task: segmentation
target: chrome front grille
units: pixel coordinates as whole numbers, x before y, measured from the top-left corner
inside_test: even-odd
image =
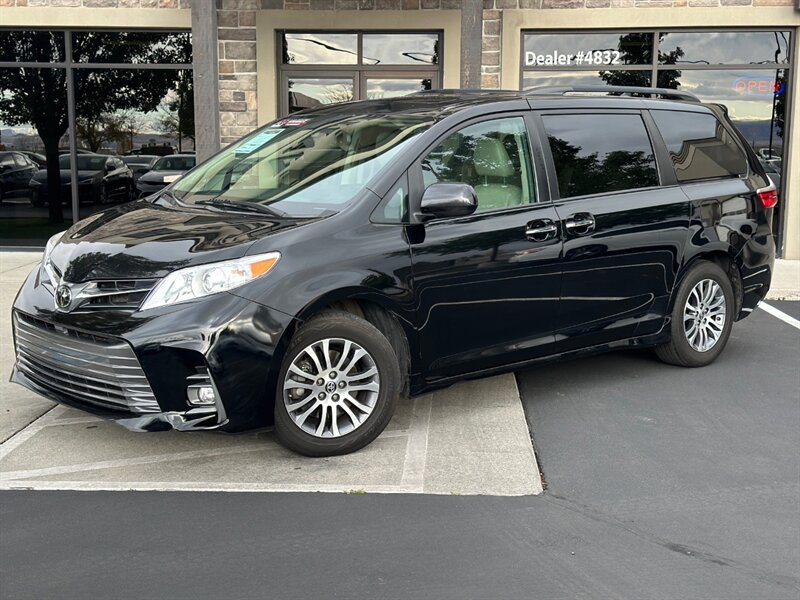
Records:
[[[157,279],[139,279],[137,280],[101,280],[92,282],[80,291],[77,299],[77,303],[73,311],[80,310],[136,310],[156,283]]]
[[[74,283],[64,282],[62,272],[53,262],[48,260],[43,267],[46,278],[43,282],[53,295],[60,284],[66,285],[72,293],[72,300],[67,310],[71,312],[83,312],[97,310],[106,310],[133,311],[137,310],[148,294],[158,282],[157,278],[139,279],[97,280],[84,283]]]
[[[13,320],[16,346],[17,368],[33,382],[44,390],[70,399],[77,403],[105,409],[134,413],[147,413],[160,412],[159,406],[138,360],[129,344],[118,338],[90,334],[47,322],[15,311]]]

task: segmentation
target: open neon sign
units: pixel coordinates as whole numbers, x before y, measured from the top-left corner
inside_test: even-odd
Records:
[[[739,94],[754,95],[777,95],[784,92],[785,86],[783,82],[773,79],[763,79],[739,78],[734,81],[734,88]]]

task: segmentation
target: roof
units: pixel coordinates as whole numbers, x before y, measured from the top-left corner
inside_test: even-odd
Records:
[[[635,88],[617,92],[623,95],[596,95],[607,90],[616,92],[617,88],[594,86],[593,95],[571,93],[584,91],[579,88],[543,88],[527,91],[507,90],[444,89],[425,91],[401,97],[347,102],[310,109],[295,114],[312,114],[322,116],[335,116],[351,114],[434,113],[438,119],[465,109],[501,103],[509,103],[508,110],[521,109],[524,103],[535,109],[556,108],[652,108],[696,111],[703,110],[703,105],[689,94],[670,90]],[[671,96],[666,98],[650,98],[623,94],[630,93],[649,93]]]

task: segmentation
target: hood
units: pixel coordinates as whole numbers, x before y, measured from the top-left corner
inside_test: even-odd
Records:
[[[253,242],[278,232],[294,228],[309,221],[276,220],[267,215],[188,209],[172,206],[159,206],[146,201],[141,201],[120,206],[94,215],[75,224],[55,247],[50,255],[53,263],[63,274],[65,280],[74,283],[100,279],[133,279],[162,277],[179,268],[242,257]]]
[[[78,182],[82,181],[98,175],[103,175],[103,171],[99,170],[78,170]],[[62,184],[69,183],[71,182],[71,171],[68,169],[60,169],[60,180]],[[33,175],[33,180],[47,184],[47,170],[41,170]]]
[[[158,184],[164,183],[164,176],[170,176],[174,177],[183,175],[187,171],[171,170],[162,170],[156,171],[152,170],[141,176],[140,180],[144,182]]]

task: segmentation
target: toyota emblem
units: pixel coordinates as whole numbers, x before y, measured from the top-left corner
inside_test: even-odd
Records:
[[[64,310],[68,308],[72,301],[72,295],[71,291],[68,286],[63,284],[58,286],[55,293],[55,300],[56,306],[60,309]]]

